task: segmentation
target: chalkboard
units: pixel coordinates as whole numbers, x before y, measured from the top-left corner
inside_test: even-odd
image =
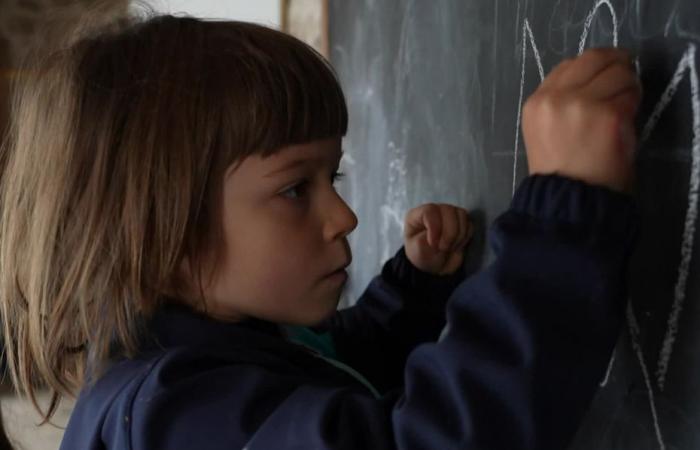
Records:
[[[492,259],[482,230],[508,206],[514,187],[528,172],[519,128],[521,104],[557,62],[588,47],[618,45],[633,50],[645,91],[638,124],[640,136],[637,189],[642,215],[640,241],[631,266],[631,299],[626,324],[605,378],[571,449],[699,449],[700,445],[700,291],[697,226],[698,192],[700,188],[700,100],[698,77],[700,30],[700,2],[696,0],[434,0],[331,1],[330,14],[331,60],[337,70],[348,99],[351,127],[343,145],[347,154],[342,164],[349,176],[339,186],[361,221],[350,241],[355,256],[346,301],[351,304],[387,259],[402,245],[402,220],[408,208],[430,201],[454,203],[470,209],[481,231],[468,255],[471,268],[482,267]]]

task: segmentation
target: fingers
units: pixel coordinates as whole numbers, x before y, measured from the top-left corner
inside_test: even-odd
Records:
[[[466,210],[449,204],[439,204],[429,203],[410,210],[407,214],[406,221],[405,237],[408,239],[424,231],[428,245],[441,251],[455,250],[467,244],[471,236],[471,226]]]
[[[440,204],[439,207],[442,219],[442,232],[440,238],[438,247],[440,251],[449,251],[454,241],[455,241],[459,231],[459,220],[457,216],[456,209],[450,205]]]
[[[523,135],[528,157],[528,166],[531,174],[554,173],[615,190],[627,192],[634,172],[633,157],[636,143],[634,119],[641,97],[641,87],[630,57],[626,51],[614,49],[592,49],[574,59],[568,60],[556,67],[524,104],[522,110],[522,123]]]
[[[641,85],[638,77],[635,71],[630,65],[623,63],[617,62],[607,66],[582,88],[584,95],[597,100],[606,100],[611,99],[624,93],[628,93],[639,97],[641,93]]]
[[[438,205],[430,203],[409,210],[405,219],[405,226],[404,235],[405,239],[409,239],[422,232],[426,232],[426,239],[429,245],[433,247],[433,243],[438,241],[441,233],[442,223],[441,214]]]
[[[458,215],[460,224],[460,238],[457,242],[453,248],[453,250],[458,250],[465,247],[470,241],[473,235],[473,226],[469,218],[467,211],[461,208],[457,208]]]
[[[448,222],[443,222],[443,228],[440,249],[442,251],[458,251],[467,244],[471,237],[472,230],[467,211],[465,209],[450,205],[440,205],[443,213],[443,218]]]
[[[423,216],[423,223],[427,231],[427,238],[428,244],[432,247],[437,247],[443,232],[443,222],[442,214],[438,205],[430,204],[426,206]]]
[[[550,71],[542,82],[539,88],[545,88],[551,86],[559,86],[562,82],[562,78],[565,78],[565,74],[569,69],[574,60],[573,58],[564,59],[559,63]]]
[[[549,78],[549,84],[556,86],[558,88],[568,88],[579,87],[587,84],[602,72],[606,70],[609,66],[617,64],[622,66],[633,67],[631,55],[627,50],[614,48],[598,48],[586,50],[581,56],[574,59],[566,60],[554,69],[547,78]]]
[[[629,89],[631,90],[624,91],[616,95],[612,98],[608,100],[617,111],[621,112],[630,125],[634,123],[637,112],[641,103],[642,93],[641,89],[639,90]]]

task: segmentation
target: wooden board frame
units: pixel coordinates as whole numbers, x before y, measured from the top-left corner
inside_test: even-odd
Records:
[[[329,0],[280,0],[280,10],[281,16],[280,20],[281,26],[281,30],[297,37],[305,41],[316,48],[324,57],[328,58],[330,53],[329,34]],[[314,1],[321,8],[320,23],[294,23],[293,15],[291,13],[292,9],[299,1]],[[318,32],[316,43],[308,41],[307,36],[302,35],[297,31],[303,29],[307,30],[311,27]]]

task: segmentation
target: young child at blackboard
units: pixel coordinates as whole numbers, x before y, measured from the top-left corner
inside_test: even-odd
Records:
[[[509,209],[494,222],[491,239],[498,257],[487,269],[466,279],[461,256],[472,232],[465,210],[446,204],[421,205],[406,214],[405,244],[372,281],[354,307],[335,312],[351,257],[347,239],[358,220],[334,189],[348,119],[344,97],[330,66],[311,49],[292,37],[257,25],[162,16],[143,19],[80,41],[46,59],[21,81],[9,144],[3,153],[0,292],[7,355],[14,383],[33,400],[39,386],[49,386],[59,396],[80,394],[62,443],[62,449],[479,449],[562,449],[571,438],[604,373],[620,327],[625,301],[625,271],[634,229],[633,205],[627,193],[632,176],[633,120],[640,89],[626,53],[614,50],[592,50],[555,68],[524,107],[523,127],[531,176],[521,184]]]

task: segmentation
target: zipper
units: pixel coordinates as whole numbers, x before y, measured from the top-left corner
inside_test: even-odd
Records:
[[[300,346],[310,354],[343,371],[351,376],[365,386],[373,395],[377,399],[381,399],[382,396],[379,392],[368,380],[357,371],[351,367],[337,360],[325,356],[315,349],[302,344],[296,344]]]

